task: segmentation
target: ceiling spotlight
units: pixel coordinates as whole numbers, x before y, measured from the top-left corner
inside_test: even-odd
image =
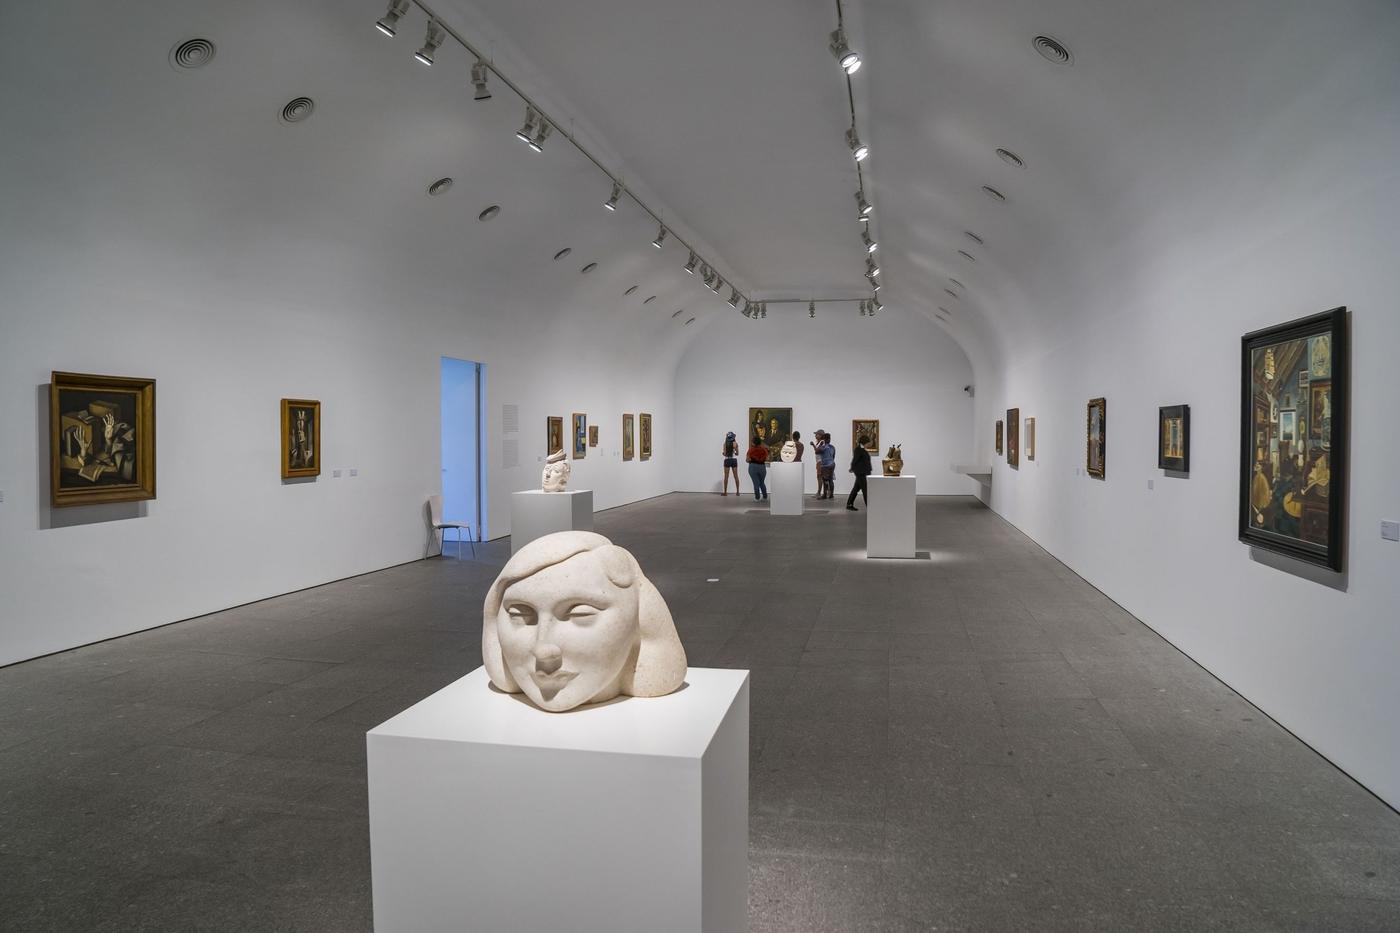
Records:
[[[664,241],[667,235],[667,230],[663,225],[659,227],[658,236],[652,241],[652,245],[657,249],[661,249]]]
[[[713,293],[718,294],[724,283],[723,279],[715,272],[710,282],[706,284]]]
[[[698,258],[695,252],[692,249],[689,254],[689,261],[685,264],[684,269],[688,274],[694,275],[696,271],[696,267],[698,262]]]
[[[525,122],[521,129],[517,131],[516,137],[524,142],[529,143],[533,140],[540,117],[536,110],[531,106],[527,105],[527,110]]]
[[[809,318],[815,319],[815,301],[809,301]]]
[[[877,291],[882,287],[881,283],[872,275],[867,275],[867,278],[872,288],[872,290]]]
[[[865,300],[861,300],[859,304],[859,312],[860,316],[867,316],[868,302]]]
[[[424,44],[414,55],[415,59],[424,65],[431,66],[434,62],[434,54],[446,38],[446,33],[439,25],[435,19],[431,19],[428,25]]]
[[[754,303],[750,300],[746,300],[745,305],[741,313],[746,317],[750,317],[754,307]]]
[[[964,250],[957,250],[958,254],[969,261],[973,262],[977,262],[976,257]]]
[[[883,311],[884,306],[877,294],[876,296],[870,300],[873,311]]]
[[[869,148],[860,142],[854,126],[851,126],[846,133],[846,140],[853,156],[856,162],[861,162],[869,155]]]
[[[376,23],[376,27],[385,35],[389,37],[396,37],[398,21],[409,12],[409,0],[391,0],[387,12]]]
[[[552,125],[541,116],[539,122],[539,128],[533,139],[529,141],[529,147],[536,152],[542,152],[543,144],[552,132]]]
[[[873,210],[873,206],[868,202],[864,195],[863,191],[857,191],[854,196],[858,203],[859,220],[868,220]]]
[[[949,277],[948,281],[950,282],[955,286],[960,289],[965,289],[966,287],[963,283],[955,278]]]
[[[843,28],[839,28],[830,34],[830,50],[848,76],[860,69],[862,63],[859,55],[850,49]]]
[[[864,243],[868,253],[874,253],[878,248],[878,244],[871,236],[868,228],[862,231],[862,242]]]
[[[619,182],[614,182],[610,196],[603,206],[610,211],[616,211],[623,189]]]
[[[731,295],[727,302],[731,308],[737,308],[739,303],[740,298],[739,294],[735,288],[731,287]]]
[[[474,100],[482,101],[491,99],[492,95],[487,85],[488,73],[488,67],[485,62],[479,61],[472,65],[471,74],[471,81],[475,88]]]
[[[866,266],[867,270],[867,276],[874,276],[880,274],[880,269],[873,256],[867,256]]]

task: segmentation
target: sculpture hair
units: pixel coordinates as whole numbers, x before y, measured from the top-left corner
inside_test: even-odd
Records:
[[[622,590],[638,585],[639,648],[627,662],[622,676],[621,693],[638,697],[662,696],[677,690],[683,682],[687,667],[686,656],[669,609],[657,588],[646,577],[632,554],[601,535],[582,531],[551,534],[528,543],[509,560],[489,590],[483,606],[482,660],[495,687],[510,694],[522,692],[504,661],[496,627],[505,592],[516,583],[580,555],[593,555],[611,583]]]

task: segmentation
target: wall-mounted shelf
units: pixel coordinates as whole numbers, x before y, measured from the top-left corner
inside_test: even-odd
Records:
[[[970,476],[984,486],[990,487],[992,483],[992,467],[988,465],[977,465],[955,464],[951,468],[953,472]]]

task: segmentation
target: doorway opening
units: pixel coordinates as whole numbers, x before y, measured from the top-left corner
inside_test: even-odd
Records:
[[[484,506],[487,500],[487,476],[485,468],[484,363],[441,357],[441,479],[444,521],[469,524],[478,540],[487,540]]]

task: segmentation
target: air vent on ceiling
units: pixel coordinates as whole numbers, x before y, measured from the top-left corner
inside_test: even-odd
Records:
[[[957,253],[969,261],[973,262],[977,261],[975,257],[971,254],[963,250],[958,250]]]
[[[643,302],[644,305],[649,304],[656,299],[657,295],[652,295],[645,299]]]
[[[693,323],[696,319],[695,317],[691,317],[685,322],[683,326],[687,326]]]
[[[942,306],[938,306],[938,311],[946,315],[950,313],[947,308]]]
[[[949,277],[948,281],[956,287],[960,289],[965,289],[966,287],[964,284],[955,278]]]
[[[598,266],[597,262],[591,262],[580,269],[581,273],[586,274],[591,272],[595,270]]]
[[[946,294],[947,294],[955,299],[959,299],[959,295],[950,289],[944,289]]]
[[[1073,61],[1073,56],[1069,49],[1062,43],[1051,37],[1043,35],[1038,35],[1033,40],[1033,44],[1037,52],[1051,62],[1063,65],[1071,65]]]
[[[1019,168],[1025,168],[1024,160],[1015,153],[1009,150],[1002,148],[997,148],[996,153],[1002,160],[1009,164]]]
[[[499,205],[491,205],[480,212],[477,219],[482,222],[488,221],[494,218],[500,213],[501,209]]]
[[[624,292],[624,296],[629,296],[639,289],[639,285],[632,285]]]
[[[281,111],[281,120],[286,123],[296,123],[304,121],[310,117],[314,111],[315,105],[314,101],[308,97],[297,97],[286,104]]]
[[[679,316],[685,310],[682,308],[673,313],[672,317],[675,318]]]
[[[982,237],[970,231],[965,231],[965,236],[978,245],[985,245],[985,242]]]
[[[202,38],[193,38],[180,43],[172,48],[170,54],[170,61],[173,67],[189,70],[201,68],[208,64],[215,56],[217,51],[215,44],[210,40]]]
[[[427,189],[427,193],[431,196],[437,196],[446,193],[452,186],[454,182],[452,178],[448,177],[444,177],[432,183]]]
[[[983,185],[982,189],[987,195],[998,201],[1003,202],[1007,200],[1005,195],[1001,192],[993,187]]]
[[[556,261],[560,260],[568,256],[572,251],[570,247],[565,247],[554,254],[553,259]]]

